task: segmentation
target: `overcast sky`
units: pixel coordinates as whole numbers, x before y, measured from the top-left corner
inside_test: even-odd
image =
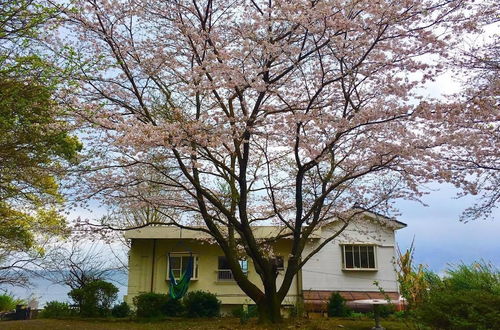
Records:
[[[402,249],[408,248],[415,236],[415,262],[425,264],[434,271],[441,273],[449,263],[456,264],[463,262],[468,263],[482,260],[493,263],[496,267],[500,267],[500,210],[496,209],[490,219],[474,221],[463,223],[458,220],[461,213],[465,208],[473,204],[474,198],[470,197],[455,199],[457,190],[448,185],[434,186],[440,190],[427,195],[423,200],[428,206],[423,206],[414,202],[401,201],[397,204],[402,214],[397,220],[407,223],[408,227],[397,232],[397,241]]]

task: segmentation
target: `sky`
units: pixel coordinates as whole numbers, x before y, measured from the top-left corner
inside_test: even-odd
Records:
[[[459,217],[465,208],[472,205],[475,197],[470,196],[458,199],[456,197],[457,190],[452,185],[434,185],[433,192],[422,199],[429,206],[424,206],[415,202],[401,201],[396,204],[402,214],[397,219],[407,224],[407,228],[399,230],[396,235],[397,241],[402,250],[408,248],[414,238],[415,253],[414,255],[416,263],[421,263],[428,266],[432,270],[441,274],[448,266],[464,263],[469,264],[475,261],[482,261],[490,262],[497,267],[500,267],[500,210],[496,209],[490,218],[486,220],[477,220],[464,223],[459,221]]]

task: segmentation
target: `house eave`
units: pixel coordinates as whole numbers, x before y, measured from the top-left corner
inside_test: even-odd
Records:
[[[191,229],[182,228],[171,225],[168,226],[150,226],[137,229],[132,229],[125,232],[123,236],[127,239],[185,239],[206,240],[210,240],[212,237],[207,233],[196,229],[204,227],[194,227]],[[290,231],[285,227],[273,226],[254,226],[252,228],[255,239],[268,239],[285,234]],[[310,238],[312,239],[321,237],[321,228],[319,228],[312,233]],[[292,239],[293,235],[290,235],[279,239],[282,240]]]

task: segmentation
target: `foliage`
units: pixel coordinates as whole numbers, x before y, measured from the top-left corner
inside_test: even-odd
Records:
[[[393,314],[395,318],[400,319],[404,319],[408,317],[408,312],[404,310],[400,310],[402,311],[395,311]]]
[[[68,133],[69,127],[65,122],[60,119],[62,111],[52,99],[53,89],[31,80],[18,80],[0,76],[0,158],[2,162],[0,188],[0,196],[4,202],[9,201],[16,203],[22,202],[36,207],[40,207],[48,203],[61,203],[56,177],[61,170],[61,161],[70,161],[75,159],[76,154],[81,147],[77,139]],[[9,209],[7,204],[1,204],[2,208]]]
[[[199,291],[191,291],[186,294],[183,299],[183,303],[186,309],[187,317],[215,317],[219,316],[220,312],[220,308],[221,302],[217,299],[216,295],[209,292]]]
[[[24,300],[17,298],[13,295],[8,293],[5,293],[0,295],[0,312],[15,310],[16,305],[24,303]]]
[[[376,308],[378,308],[378,312],[380,316],[380,317],[385,318],[389,317],[389,316],[394,314],[396,312],[396,308],[395,305],[391,304],[383,304],[385,305],[380,305]]]
[[[114,306],[113,307],[111,311],[112,316],[118,318],[123,318],[128,316],[131,314],[131,310],[129,305],[125,302],[125,301],[121,303]]]
[[[353,311],[349,316],[349,318],[354,319],[363,319],[367,318],[367,314],[366,313],[356,312]]]
[[[28,265],[44,255],[44,245],[51,237],[66,236],[66,220],[57,210],[63,202],[58,183],[63,176],[65,166],[76,160],[76,154],[82,148],[76,137],[69,133],[71,128],[65,117],[65,111],[53,98],[60,81],[53,62],[43,57],[43,52],[35,46],[45,23],[54,16],[56,10],[43,5],[42,1],[34,0],[2,1],[0,8],[0,213],[0,284],[25,285],[30,281],[25,271]]]
[[[293,303],[290,309],[290,313],[289,316],[293,318],[300,318],[304,317],[305,313],[304,305],[302,301]]]
[[[179,300],[174,299],[169,296],[169,299],[167,299],[166,303],[163,308],[163,312],[165,316],[179,316],[183,314],[185,310],[185,309],[181,301]]]
[[[248,305],[246,311],[243,305],[239,305],[230,311],[232,316],[240,319],[240,323],[243,324],[247,323],[250,318],[253,318],[258,316],[258,310],[256,305]]]
[[[45,307],[43,309],[40,313],[40,318],[62,318],[72,316],[76,315],[75,314],[74,310],[72,310],[69,304],[65,302],[51,301],[46,303]]]
[[[164,316],[178,316],[184,311],[182,304],[179,300],[173,300],[170,296],[166,294],[150,293],[143,293],[133,298],[133,302],[136,308],[136,313],[138,318],[156,318]]]
[[[43,6],[40,2],[32,0],[11,0],[6,2],[2,2],[2,6],[0,8],[0,22],[2,22],[0,33],[0,39],[11,39],[14,35],[16,38],[23,37],[34,37],[37,32],[36,28],[45,22],[49,15],[54,13],[54,11],[48,8]]]
[[[49,79],[53,74],[51,64],[33,54],[26,58],[15,57],[12,61],[17,64],[13,67],[6,67],[5,62],[0,68],[0,161],[3,165],[0,169],[0,198],[3,203],[0,207],[8,210],[22,203],[25,210],[29,205],[38,208],[48,204],[61,202],[61,197],[58,191],[57,179],[62,172],[62,162],[73,161],[81,147],[76,137],[69,134],[70,126],[64,119],[65,112],[53,98],[57,81]],[[36,10],[41,8],[31,0],[14,0],[7,6],[2,5],[0,16],[5,16],[11,20],[18,20],[10,33],[15,38],[20,33],[30,33],[25,29],[30,29],[40,24],[40,19],[45,16]],[[13,51],[9,46],[5,50],[0,46],[0,59],[6,51],[9,56]],[[36,71],[42,71],[41,75],[35,75]],[[10,38],[7,43],[13,43]]]
[[[327,312],[329,317],[344,317],[349,316],[352,312],[346,305],[346,300],[337,292],[333,292],[328,302],[327,308]]]
[[[438,276],[428,270],[421,264],[417,266],[413,265],[414,251],[415,251],[413,241],[410,247],[404,254],[400,250],[398,246],[397,251],[397,257],[395,261],[396,272],[401,294],[406,300],[407,304],[406,308],[409,310],[413,310],[423,303],[428,293],[429,288],[434,285],[435,286],[439,285],[440,280]]]
[[[424,303],[417,308],[415,314],[419,321],[432,327],[447,329],[491,329],[500,324],[500,271],[493,266],[484,262],[468,265],[462,264],[447,270],[444,278],[440,284],[432,287]]]
[[[111,304],[117,299],[118,288],[111,283],[100,280],[96,280],[80,288],[71,290],[68,294],[77,304],[79,308],[81,316],[87,317],[108,316],[110,313]]]
[[[476,329],[480,330],[493,329],[500,324],[500,296],[484,291],[476,290],[456,291],[452,289],[439,289],[431,292],[430,296],[416,311],[417,320],[431,327],[443,329],[452,329],[461,330]]]
[[[461,264],[453,268],[449,268],[446,272],[446,277],[444,280],[444,284],[448,289],[456,291],[469,290],[476,290],[490,293],[494,295],[500,295],[500,271],[491,264],[482,261],[480,262],[476,262],[470,265]]]

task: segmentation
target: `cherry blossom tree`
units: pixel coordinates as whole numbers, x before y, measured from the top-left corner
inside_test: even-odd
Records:
[[[317,252],[337,236],[364,209],[386,213],[393,212],[391,201],[396,198],[417,199],[421,196],[420,185],[436,180],[452,181],[448,167],[443,164],[443,144],[450,141],[439,130],[448,117],[439,116],[444,110],[417,92],[442,71],[442,60],[459,41],[463,32],[476,33],[475,10],[468,1],[426,0],[375,1],[305,0],[290,1],[282,0],[219,1],[203,0],[150,1],[78,0],[67,12],[65,28],[60,35],[60,55],[81,70],[66,96],[66,102],[74,107],[87,138],[88,159],[80,181],[85,198],[101,198],[104,203],[141,214],[146,210],[154,210],[145,217],[131,216],[124,225],[119,218],[103,223],[111,228],[150,225],[174,225],[208,233],[224,252],[237,284],[257,304],[261,320],[280,321],[279,308],[298,270]],[[290,237],[289,261],[281,286],[276,283],[277,271],[271,246],[276,239]],[[308,255],[303,255],[304,246],[315,229],[335,220],[340,230]],[[252,260],[264,289],[249,280],[239,266],[238,259],[242,252]],[[252,226],[271,223],[281,227],[282,231],[270,239],[256,239]],[[147,219],[141,225],[136,219]]]
[[[479,38],[471,45],[467,45],[466,49],[458,54],[457,58],[452,65],[455,71],[461,76],[466,77],[463,89],[458,93],[453,95],[451,104],[444,106],[438,112],[448,117],[446,128],[446,133],[453,153],[446,153],[443,160],[450,165],[450,171],[453,175],[456,186],[464,190],[463,195],[470,193],[479,195],[478,202],[474,205],[467,208],[461,217],[461,221],[490,218],[494,209],[500,205],[500,76],[500,35],[496,32],[487,37]],[[485,29],[500,28],[500,21],[496,4],[490,4],[481,16]]]

